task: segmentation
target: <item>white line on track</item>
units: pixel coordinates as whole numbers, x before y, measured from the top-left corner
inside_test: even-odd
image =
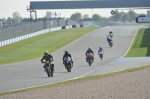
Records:
[[[110,27],[108,26],[94,30],[91,32],[81,37],[76,40],[65,46],[53,53],[52,54],[52,55],[63,49],[68,46],[76,42],[82,38],[86,36],[95,31],[105,28]],[[13,64],[20,63],[20,62],[16,62],[14,63],[2,64],[1,67],[4,66],[8,65],[7,66],[9,65],[7,64]],[[30,60],[24,60],[26,61],[21,61],[21,62],[30,61]],[[35,58],[37,59],[32,59],[32,60],[36,60],[40,58]],[[55,57],[54,56],[54,58],[55,58]]]
[[[133,42],[138,31],[142,26],[143,28],[143,24],[136,32],[132,41],[127,51],[122,57],[124,57],[126,55],[130,48]]]
[[[94,30],[91,32],[81,37],[76,40],[65,46],[53,53],[51,54],[54,54],[68,46],[76,42],[86,36],[93,32],[94,32],[101,29],[109,27],[110,26],[108,26]],[[69,79],[56,82],[52,83],[50,83],[42,85],[35,86],[23,88],[11,90],[8,91],[13,91],[21,90],[29,88],[40,87],[38,86],[43,86],[56,83],[62,82],[70,80],[77,79],[78,77],[70,79]],[[20,62],[16,62],[14,63],[9,63],[12,64],[18,63]],[[8,64],[5,64],[0,67],[7,65],[8,67]],[[36,60],[36,59],[32,59],[35,60]],[[23,62],[25,61],[20,61]],[[7,92],[7,91],[3,91],[6,92]],[[36,58],[38,59],[40,58]]]
[[[124,55],[117,59],[113,61],[102,66],[97,68],[97,69],[91,71],[79,76],[71,79],[64,80],[52,83],[41,85],[29,87],[19,89],[11,90],[8,91],[17,91],[25,89],[38,87],[43,86],[44,86],[57,83],[67,81],[76,79],[81,78],[87,75],[100,69],[107,65],[108,65],[117,60],[125,56],[129,50],[131,46],[138,31],[142,26],[136,31],[136,32],[132,41],[127,51]],[[71,43],[64,47],[53,53],[53,54],[59,51],[68,46],[82,38],[86,36],[95,31],[100,30],[98,29],[96,30],[95,30],[83,36]],[[124,68],[123,70],[113,71],[116,72],[125,70]],[[109,27],[108,25],[107,27],[103,27],[105,28]],[[109,73],[105,73],[103,74],[107,74]],[[101,27],[100,29],[102,29]],[[5,92],[7,92],[6,90]],[[110,71],[110,73],[111,73],[111,72]]]
[[[142,26],[136,31],[136,32],[133,39],[132,38],[132,42],[131,42],[129,47],[127,51],[124,55],[117,59],[113,61],[102,66],[97,68],[97,69],[91,71],[80,76],[79,76],[75,78],[80,78],[85,76],[100,69],[107,65],[108,65],[117,60],[120,59],[126,55],[130,48],[133,42],[136,35],[138,31]]]

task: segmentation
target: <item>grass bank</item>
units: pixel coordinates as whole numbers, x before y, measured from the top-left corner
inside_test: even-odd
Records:
[[[28,90],[32,91],[30,90],[35,90],[43,88],[50,88],[51,87],[64,85],[73,83],[86,81],[90,80],[99,79],[103,77],[106,77],[114,75],[128,72],[132,72],[137,71],[143,69],[150,68],[150,65],[146,65],[148,66],[144,66],[133,68],[128,69],[121,71],[108,73],[106,74],[102,74],[93,76],[83,77],[85,78],[80,78],[72,80],[65,81],[52,84],[40,86],[30,88],[26,88],[18,90],[13,91],[1,92],[0,91],[0,95],[2,95],[14,93],[26,91],[30,91]]]
[[[83,28],[76,28],[65,30],[56,31],[49,33],[44,34],[34,37],[24,40],[8,45],[1,47],[0,48],[0,64],[4,64],[16,62],[27,60],[35,59],[40,57],[42,56],[44,51],[47,50],[51,53],[53,53],[65,46],[69,44],[79,38],[89,33],[94,30],[100,28],[98,27],[85,27]]]
[[[148,28],[141,28],[137,33],[132,45],[130,48],[130,49],[126,55],[124,56],[127,57],[135,57],[146,56],[150,56],[150,31],[149,33],[150,29]]]

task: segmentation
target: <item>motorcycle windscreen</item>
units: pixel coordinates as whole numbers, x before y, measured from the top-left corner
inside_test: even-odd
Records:
[[[67,57],[67,62],[68,64],[71,60],[71,58],[69,57]]]

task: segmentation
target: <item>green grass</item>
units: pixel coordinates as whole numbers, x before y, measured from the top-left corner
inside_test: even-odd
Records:
[[[0,95],[2,95],[14,93],[23,92],[24,91],[35,90],[43,88],[48,88],[56,86],[66,85],[69,84],[82,82],[90,80],[99,79],[105,77],[107,77],[119,74],[128,72],[132,72],[137,71],[143,69],[150,68],[150,65],[146,65],[148,66],[144,66],[133,68],[128,69],[120,71],[108,73],[106,74],[102,74],[91,76],[86,77],[82,78],[75,79],[61,82],[56,83],[52,84],[51,84],[40,86],[30,88],[26,88],[18,90],[12,91],[0,92]]]
[[[150,32],[149,34],[150,29],[146,28],[141,28],[137,33],[132,45],[130,48],[130,49],[126,55],[125,57],[135,57],[146,56],[150,56]]]
[[[47,50],[50,52],[48,53],[53,53],[72,42],[86,34],[89,33],[94,30],[100,28],[98,27],[91,27],[85,28],[85,27],[83,28],[77,28],[65,30],[62,30],[49,33],[44,34],[34,37],[21,41],[8,45],[1,47],[0,48],[0,64],[4,64],[16,62],[27,60],[34,59],[38,58],[42,56],[45,50]]]

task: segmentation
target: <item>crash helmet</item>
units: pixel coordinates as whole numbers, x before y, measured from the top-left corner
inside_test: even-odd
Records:
[[[88,50],[91,50],[91,47],[88,47]]]
[[[48,51],[46,51],[45,50],[44,55],[48,55]]]
[[[102,49],[102,46],[100,46],[100,49]]]
[[[108,32],[111,33],[112,33],[112,31]]]
[[[68,50],[65,50],[64,53],[67,54],[68,52]]]

